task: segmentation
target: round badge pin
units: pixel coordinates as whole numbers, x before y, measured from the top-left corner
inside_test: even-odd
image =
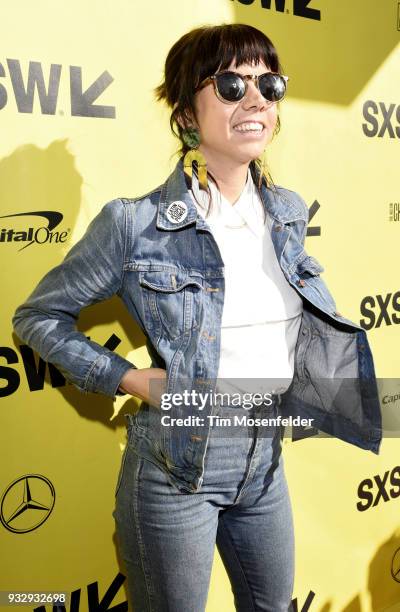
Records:
[[[188,208],[186,203],[182,201],[173,201],[168,207],[166,211],[166,215],[168,219],[171,223],[178,223],[184,220],[188,213]]]

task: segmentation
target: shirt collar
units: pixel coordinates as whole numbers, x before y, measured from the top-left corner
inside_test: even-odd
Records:
[[[178,161],[174,170],[162,186],[159,200],[156,225],[159,229],[175,230],[195,222],[198,228],[206,228],[206,222],[200,215],[187,186],[183,169],[183,156]],[[295,199],[289,199],[282,197],[278,190],[267,188],[264,178],[261,185],[261,195],[262,203],[266,210],[272,217],[282,223],[286,223],[300,219],[306,221],[304,210]],[[178,222],[174,222],[169,219],[167,215],[168,208],[175,202],[183,203],[187,208],[187,214]],[[260,177],[256,168],[256,181]]]

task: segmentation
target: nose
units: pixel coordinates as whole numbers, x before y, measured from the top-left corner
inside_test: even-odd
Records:
[[[243,102],[243,108],[246,110],[254,107],[260,110],[264,110],[270,108],[274,103],[266,100],[259,90],[256,83],[253,79],[247,81],[247,90],[242,102]]]

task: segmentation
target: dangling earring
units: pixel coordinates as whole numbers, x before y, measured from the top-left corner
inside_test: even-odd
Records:
[[[199,185],[202,189],[207,190],[208,186],[206,161],[204,156],[198,149],[200,142],[200,138],[199,131],[195,128],[191,128],[182,130],[182,137],[186,145],[190,148],[185,155],[183,162],[184,173],[192,180],[193,167],[192,166],[193,162],[197,162],[198,170],[198,177]]]
[[[273,132],[272,140],[279,132],[281,127],[280,119],[280,116],[278,114],[277,119]]]
[[[263,176],[264,176],[266,183],[267,188],[269,185],[268,179],[266,171],[267,167],[266,160],[266,149],[265,149],[262,155],[258,160],[260,165],[259,176],[258,187],[261,188],[262,180]]]

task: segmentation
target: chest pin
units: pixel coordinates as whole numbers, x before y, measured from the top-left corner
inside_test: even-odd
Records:
[[[186,203],[182,201],[173,201],[168,207],[166,211],[166,215],[168,219],[171,223],[178,223],[185,219],[188,213],[188,208]]]

